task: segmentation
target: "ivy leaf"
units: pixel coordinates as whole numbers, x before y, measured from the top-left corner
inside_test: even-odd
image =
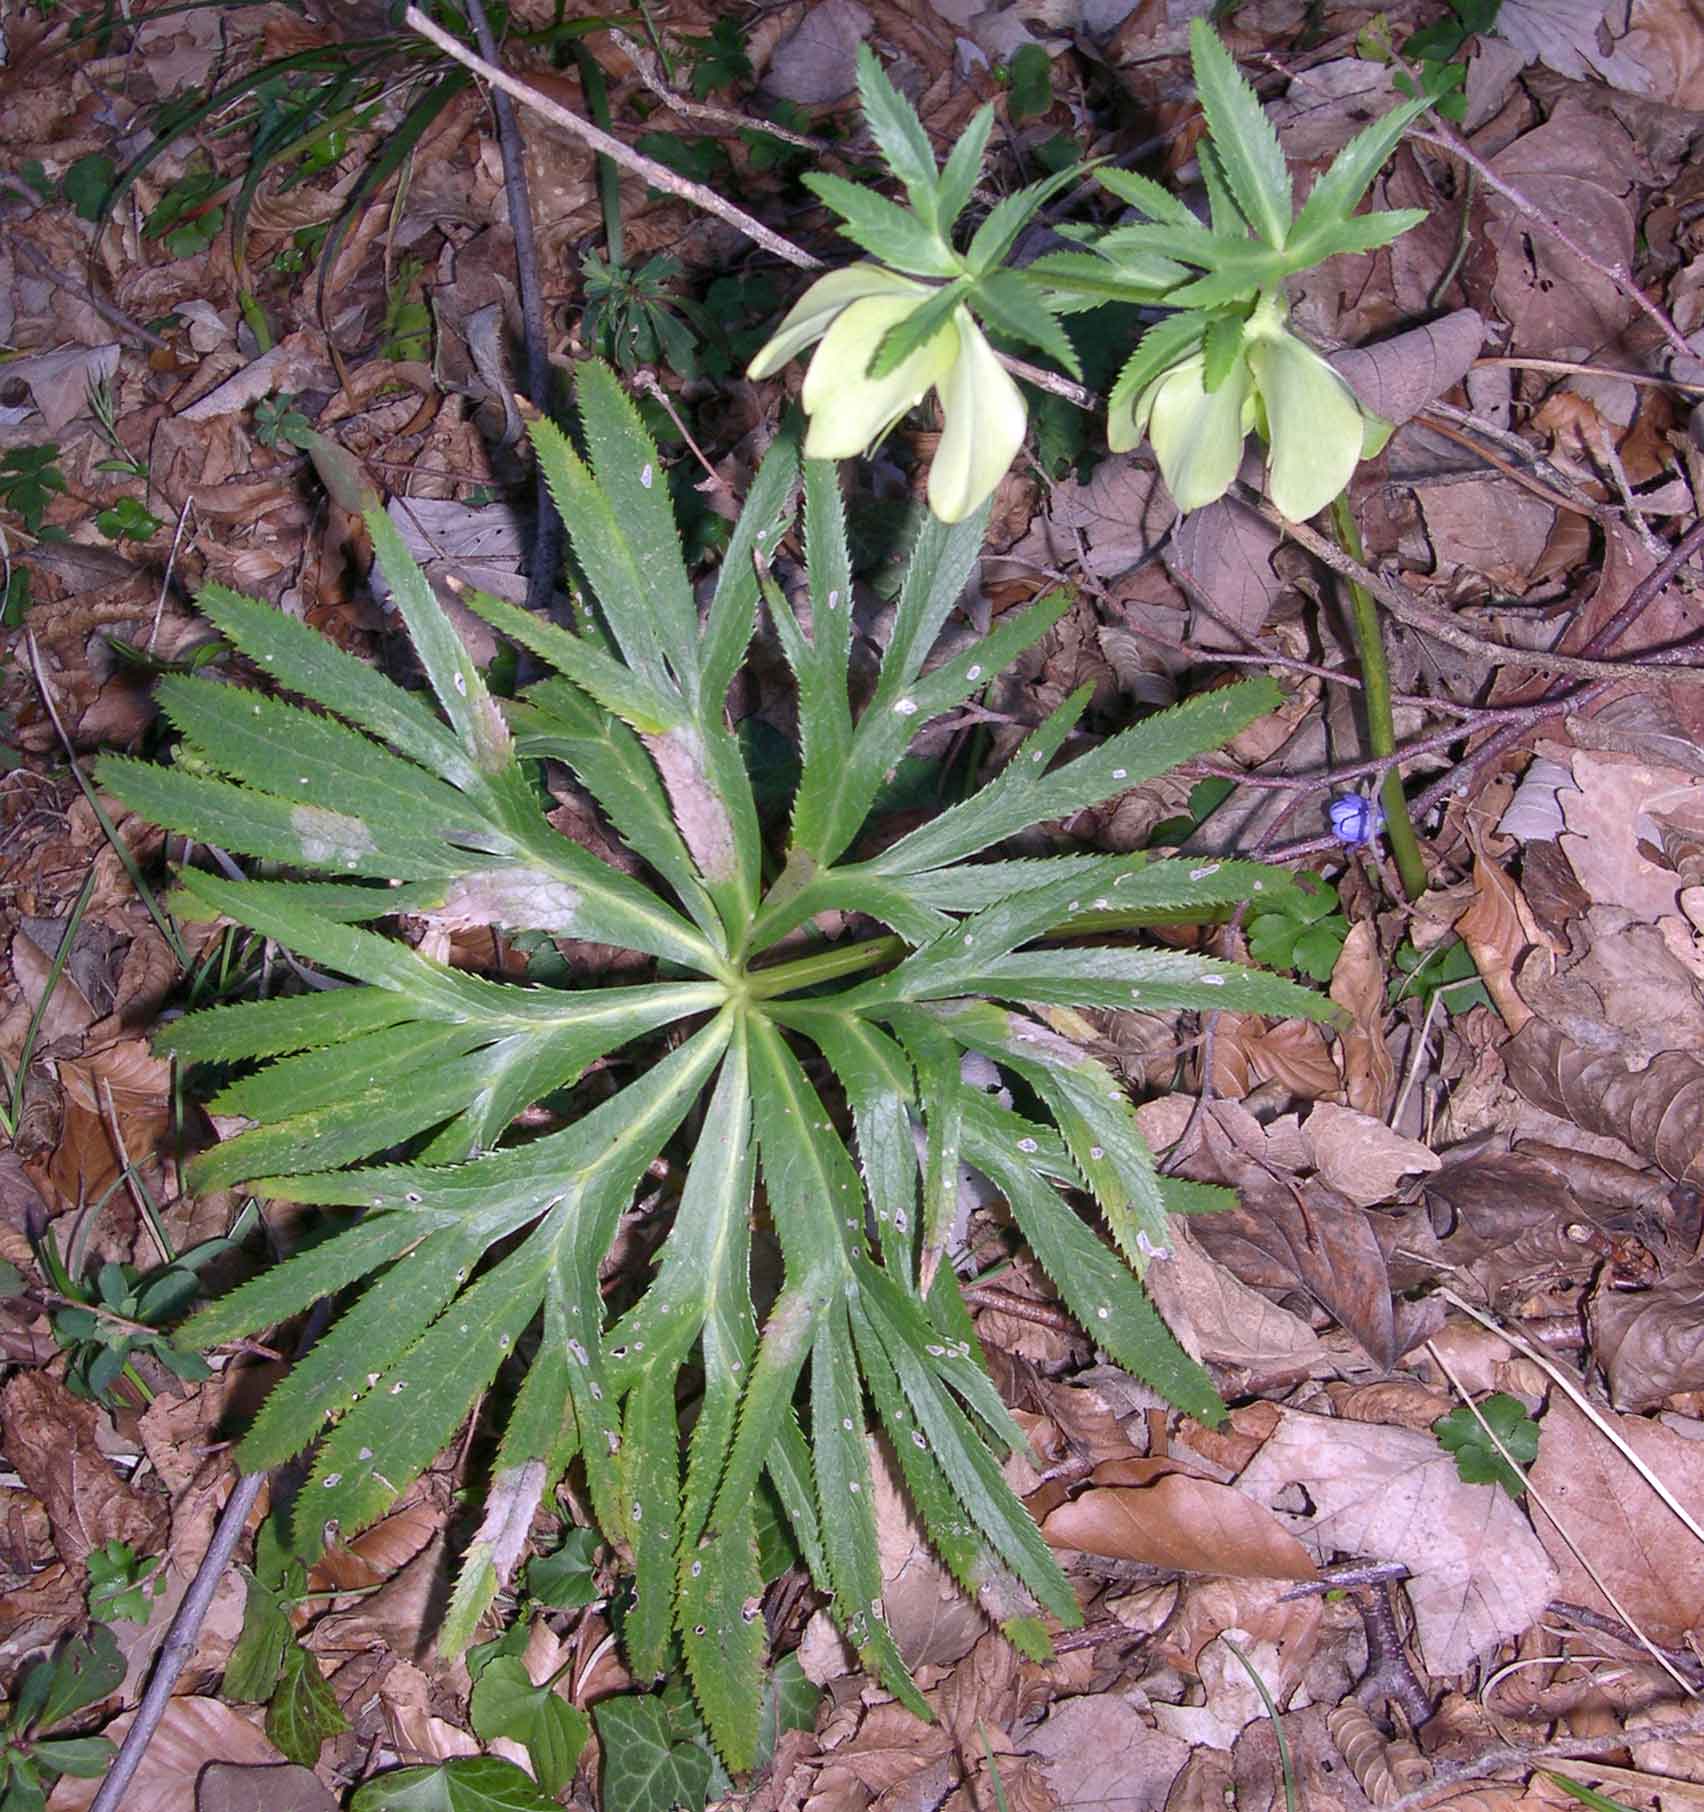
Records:
[[[710,1787],[712,1757],[702,1745],[677,1735],[664,1703],[656,1697],[623,1696],[601,1701],[594,1710],[602,1760],[602,1803],[626,1812],[702,1812]]]
[[[395,1769],[365,1782],[350,1798],[350,1812],[561,1812],[557,1801],[513,1763],[495,1756],[457,1757],[441,1763]]]
[[[349,1722],[313,1656],[293,1641],[286,1647],[279,1684],[268,1706],[265,1724],[267,1738],[290,1760],[306,1767],[315,1765],[324,1741],[349,1729]]]
[[[484,1742],[505,1736],[526,1745],[538,1785],[548,1794],[559,1795],[573,1778],[575,1766],[592,1730],[587,1714],[558,1695],[550,1685],[535,1685],[520,1658],[497,1658],[483,1670],[470,1698],[470,1715],[474,1733]]]
[[[550,1554],[537,1557],[529,1562],[526,1574],[527,1589],[539,1602],[553,1609],[574,1611],[591,1603],[600,1595],[594,1568],[595,1557],[600,1538],[596,1529],[572,1528],[567,1531],[559,1547]]]

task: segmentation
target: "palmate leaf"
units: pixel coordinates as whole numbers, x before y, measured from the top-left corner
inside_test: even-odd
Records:
[[[982,525],[927,523],[914,543],[875,681],[855,711],[850,668],[854,574],[836,471],[805,462],[802,572],[786,528],[801,467],[790,434],[764,460],[703,620],[678,550],[660,456],[610,374],[580,375],[581,440],[534,423],[533,441],[566,513],[588,614],[570,631],[484,597],[475,605],[558,671],[500,712],[393,533],[374,536],[436,704],[391,684],[261,604],[213,592],[219,626],[288,695],[173,680],[162,697],[183,749],[174,769],[115,761],[104,775],[126,803],[285,867],[275,880],[185,871],[177,895],[193,912],[236,919],[325,970],[323,990],[189,1015],[162,1042],[188,1064],[222,1066],[213,1108],[248,1124],[200,1158],[192,1175],[324,1210],[313,1239],[193,1317],[178,1335],[197,1344],[245,1339],[333,1297],[340,1313],[257,1415],[238,1451],[244,1467],[269,1467],[318,1442],[290,1529],[300,1555],[383,1515],[449,1445],[478,1402],[510,1406],[441,1641],[462,1648],[526,1558],[532,1524],[569,1467],[619,1570],[629,1667],[646,1681],[681,1653],[715,1749],[735,1769],[756,1760],[767,1642],[756,1508],[772,1486],[812,1577],[888,1689],[926,1714],[882,1611],[870,1438],[883,1431],[925,1530],[953,1576],[1027,1653],[1046,1658],[1048,1623],[1077,1620],[1075,1596],[997,1462],[1024,1437],[995,1389],[949,1263],[966,1165],[988,1178],[1073,1313],[1114,1358],[1208,1420],[1217,1398],[1144,1295],[1139,1273],[1168,1249],[1170,1215],[1222,1207],[1226,1193],[1158,1175],[1114,1076],[1037,1015],[1058,1006],[1328,1013],[1311,993],[1256,971],[1130,941],[1132,926],[1208,918],[1294,884],[1254,863],[1082,855],[1012,858],[1001,847],[1217,746],[1280,702],[1269,679],[1218,688],[1094,741],[1082,735],[1087,689],[1054,710],[988,784],[863,860],[846,860],[916,731],[972,696],[1064,613],[1063,593],[1004,613],[975,645],[936,661],[936,646],[977,563]],[[765,852],[727,704],[762,596],[797,684],[803,762],[782,852]],[[436,934],[512,925],[625,950],[620,986],[522,986],[453,968],[384,928],[392,916]],[[526,761],[564,761],[636,858],[632,873],[602,863],[548,827]],[[667,1229],[648,1280],[609,1263],[641,1189]],[[761,1318],[751,1277],[753,1219],[774,1229],[785,1275]],[[822,943],[805,923],[829,909],[881,919],[896,935]],[[1004,1108],[976,1085],[992,1073],[1026,1104]],[[922,155],[896,114],[899,155]],[[700,1768],[703,1738],[674,1732]]]
[[[1211,131],[1213,146],[1238,207],[1267,246],[1283,248],[1293,218],[1289,170],[1273,126],[1221,39],[1203,17],[1191,22],[1190,47],[1198,94]]]

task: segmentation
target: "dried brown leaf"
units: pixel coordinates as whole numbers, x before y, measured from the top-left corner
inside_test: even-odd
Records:
[[[1062,1701],[1027,1741],[1027,1748],[1041,1759],[1051,1789],[1063,1807],[1096,1807],[1098,1812],[1161,1812],[1172,1782],[1191,1753],[1188,1743],[1150,1727],[1128,1701],[1114,1693],[1098,1693]]]
[[[1093,1488],[1048,1515],[1042,1532],[1052,1545],[1168,1568],[1241,1577],[1278,1578],[1299,1581],[1317,1578],[1317,1570],[1303,1545],[1281,1527],[1268,1509],[1229,1486],[1175,1473],[1144,1489]]]
[[[60,1557],[75,1565],[110,1540],[126,1541],[138,1554],[160,1552],[166,1529],[165,1503],[129,1487],[101,1452],[96,1431],[103,1415],[95,1404],[78,1398],[44,1372],[15,1373],[0,1393],[4,1456],[47,1510]]]
[[[1344,1091],[1348,1106],[1382,1120],[1388,1114],[1394,1087],[1394,1064],[1384,1040],[1385,976],[1377,951],[1372,922],[1363,919],[1352,927],[1335,964],[1329,990],[1331,1000],[1346,1011],[1348,1022],[1339,1033]]]
[[[1704,1389],[1704,1343],[1699,1336],[1704,1324],[1704,1260],[1695,1259],[1665,1277],[1651,1289],[1635,1292],[1599,1289],[1587,1305],[1593,1355],[1606,1374],[1612,1402],[1618,1409],[1631,1412],[1652,1408],[1671,1395]]]
[[[1305,1126],[1321,1179],[1363,1208],[1394,1197],[1406,1175],[1437,1171],[1443,1160],[1419,1141],[1405,1137],[1369,1115],[1322,1100],[1313,1106]]]
[[[1503,1049],[1508,1078],[1521,1095],[1542,1109],[1587,1131],[1613,1137],[1655,1162],[1677,1182],[1704,1183],[1704,1062],[1686,1051],[1669,1051],[1657,1056],[1642,1070],[1631,1073],[1618,1055],[1584,1048],[1542,1020],[1534,1019]]]
[[[1411,1571],[1406,1584],[1426,1665],[1435,1676],[1460,1673],[1495,1644],[1527,1629],[1556,1592],[1554,1570],[1516,1502],[1498,1487],[1464,1484],[1452,1456],[1430,1435],[1290,1411],[1238,1482],[1252,1495],[1276,1509],[1298,1483],[1311,1501],[1311,1512],[1289,1524],[1322,1561],[1339,1552],[1403,1561]]]
[[[1557,1395],[1543,1418],[1538,1459],[1528,1472],[1542,1501],[1533,1503],[1533,1521],[1559,1575],[1556,1596],[1621,1619],[1562,1540],[1543,1504],[1547,1503],[1638,1626],[1655,1642],[1680,1646],[1704,1618],[1704,1569],[1698,1565],[1699,1545],[1634,1468],[1572,1403]],[[1696,1520],[1704,1519],[1704,1445],[1664,1426],[1636,1417],[1610,1415],[1611,1425]]]

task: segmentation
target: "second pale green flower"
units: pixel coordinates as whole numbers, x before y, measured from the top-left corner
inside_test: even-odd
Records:
[[[1149,438],[1167,486],[1181,512],[1193,511],[1221,498],[1236,476],[1246,434],[1258,426],[1268,443],[1267,489],[1273,505],[1289,520],[1305,521],[1324,508],[1346,488],[1360,459],[1381,446],[1389,426],[1364,408],[1331,364],[1287,329],[1282,304],[1272,298],[1257,306],[1242,330],[1242,343],[1222,381],[1210,392],[1205,385],[1206,354],[1199,350],[1184,354],[1144,385],[1130,404],[1109,415],[1108,440],[1113,451],[1127,451]]]
[[[930,509],[944,522],[963,521],[987,499],[1021,447],[1028,416],[1022,396],[968,310],[960,305],[942,327],[883,378],[869,372],[885,335],[931,297],[932,288],[866,261],[828,274],[807,290],[747,369],[752,379],[766,378],[814,341],[820,341],[807,372],[801,398],[809,422],[804,449],[808,458],[840,459],[866,452],[933,389],[941,399],[945,425],[926,487]]]

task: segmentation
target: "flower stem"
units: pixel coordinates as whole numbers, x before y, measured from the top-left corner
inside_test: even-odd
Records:
[[[1371,753],[1377,759],[1395,754],[1396,744],[1392,715],[1390,678],[1375,600],[1364,586],[1350,578],[1351,620],[1360,663]],[[1404,894],[1412,902],[1426,891],[1427,875],[1399,770],[1393,766],[1385,775],[1379,794],[1386,830]],[[1332,503],[1332,520],[1337,538],[1344,551],[1357,561],[1364,560],[1362,542],[1345,494]]]

